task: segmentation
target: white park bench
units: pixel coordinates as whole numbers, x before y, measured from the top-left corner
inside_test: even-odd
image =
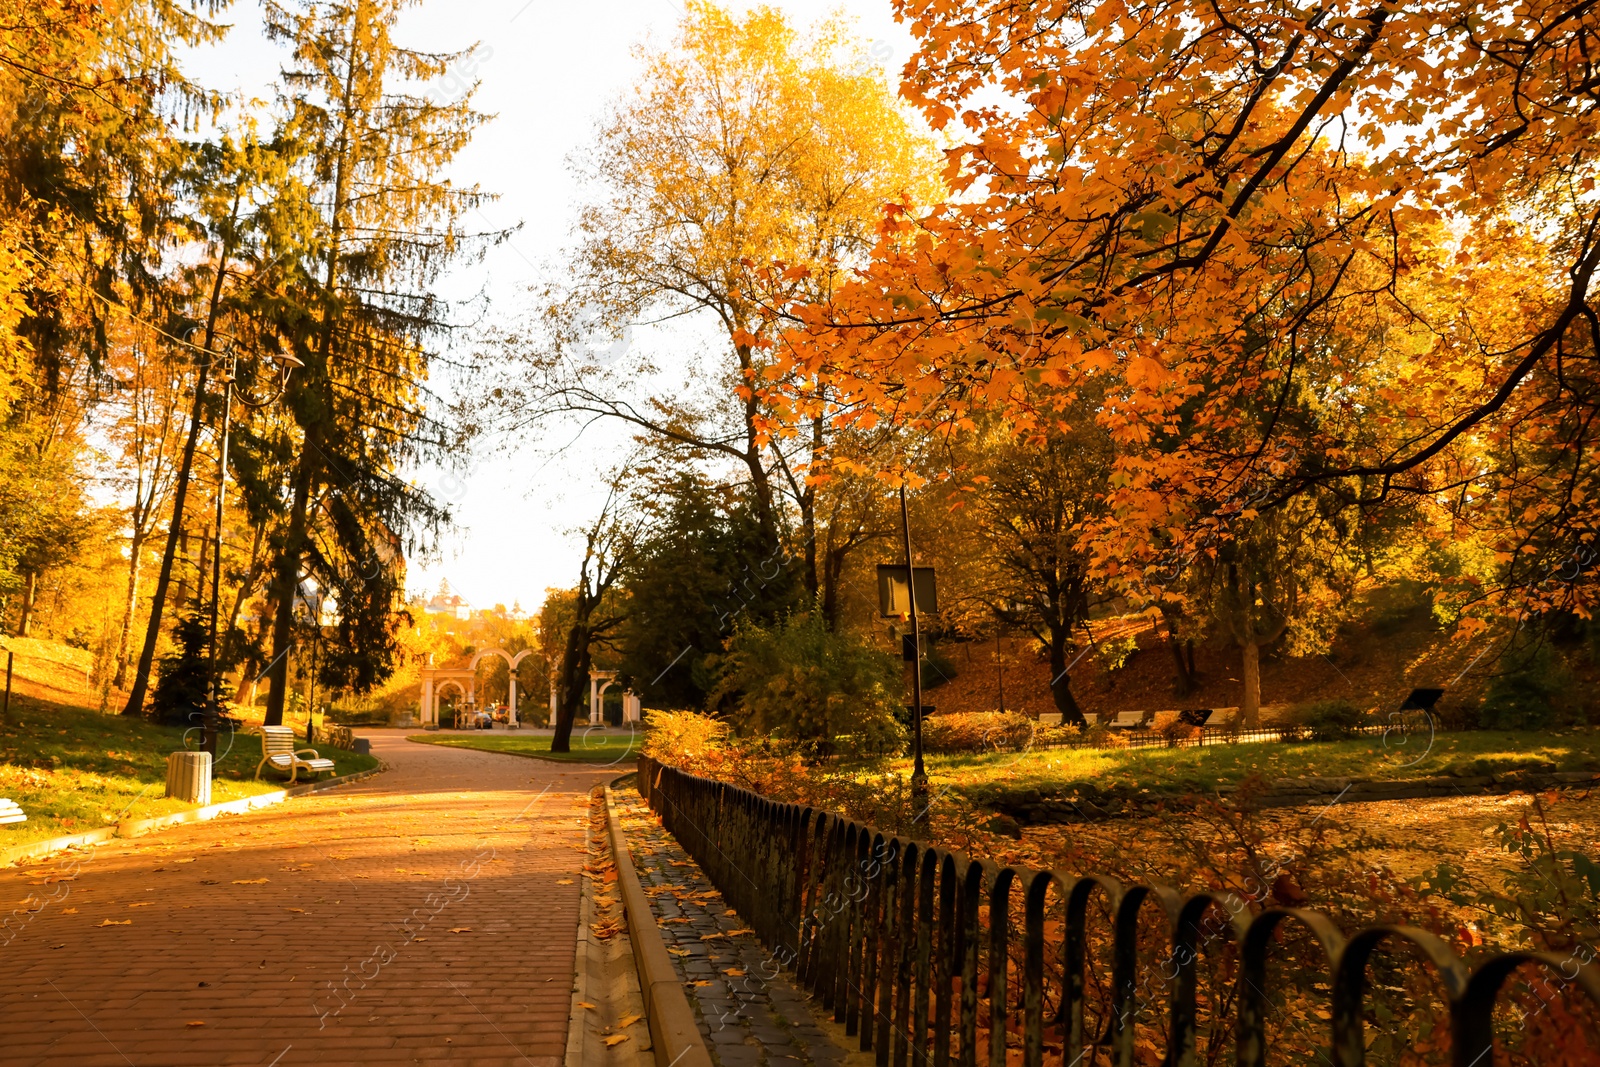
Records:
[[[1215,710],[1206,721],[1205,727],[1212,728],[1235,729],[1239,724],[1240,708],[1224,708]]]
[[[263,758],[257,769],[255,777],[259,780],[263,769],[269,765],[275,769],[289,774],[291,783],[296,781],[299,772],[303,769],[313,776],[324,771],[332,771],[335,766],[334,761],[319,757],[315,748],[295,749],[296,735],[292,728],[280,726],[264,726],[262,734]]]
[[[4,798],[0,798],[0,825],[25,822],[28,817],[15,802]]]
[[[1145,711],[1126,711],[1117,714],[1107,725],[1117,729],[1137,729],[1146,725],[1153,717],[1153,712]]]

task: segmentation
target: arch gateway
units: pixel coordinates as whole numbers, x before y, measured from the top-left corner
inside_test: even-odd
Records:
[[[485,656],[497,655],[505,660],[509,669],[508,725],[517,727],[517,665],[534,650],[526,648],[515,655],[498,648],[479,651],[465,667],[434,667],[431,662],[421,670],[420,717],[423,726],[438,725],[437,707],[439,698],[452,687],[463,695],[469,704],[476,705],[476,669]]]

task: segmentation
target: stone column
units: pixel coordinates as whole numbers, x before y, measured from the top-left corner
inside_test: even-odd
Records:
[[[514,667],[510,672],[509,682],[508,725],[517,725],[517,679]]]
[[[593,725],[600,721],[597,714],[599,703],[599,679],[591,673],[590,684],[589,723]]]
[[[421,707],[421,721],[424,726],[435,721],[435,711],[434,682],[430,672],[429,676],[425,678],[422,688]]]

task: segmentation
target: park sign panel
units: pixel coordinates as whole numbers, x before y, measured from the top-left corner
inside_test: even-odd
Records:
[[[909,615],[911,606],[907,588],[907,567],[903,565],[880,564],[876,567],[881,617],[903,618]],[[915,586],[916,607],[919,614],[935,614],[938,610],[935,571],[932,567],[916,566],[913,570]]]

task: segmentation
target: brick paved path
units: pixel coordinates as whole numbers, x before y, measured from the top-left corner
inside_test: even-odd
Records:
[[[720,1067],[832,1067],[855,1062],[871,1062],[871,1056],[847,1050],[814,1014],[809,995],[798,989],[728,905],[697,865],[664,829],[630,784],[614,791],[632,857],[672,957],[687,987],[709,1050]]]
[[[93,1067],[435,1063],[545,1067],[561,1063],[569,1017],[586,792],[619,771],[408,743],[400,732],[372,731],[374,751],[393,769],[355,785],[296,799],[247,815],[226,817],[0,873],[0,1064]]]

